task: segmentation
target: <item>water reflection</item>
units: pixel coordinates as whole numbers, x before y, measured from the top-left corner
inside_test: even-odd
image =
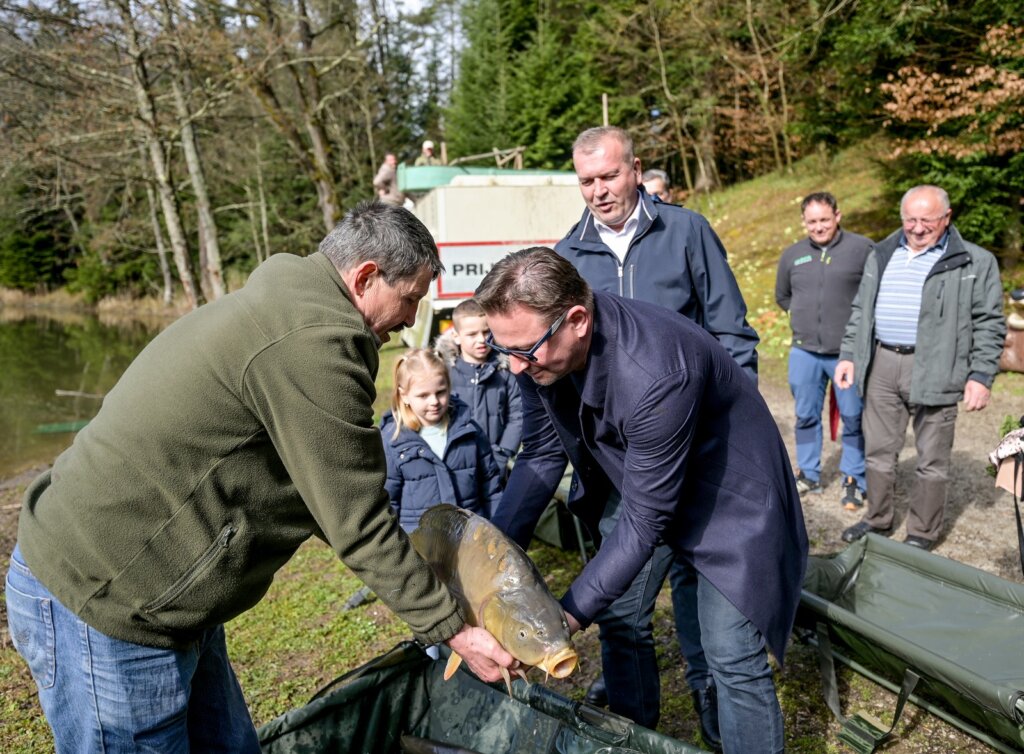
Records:
[[[168,320],[102,322],[90,315],[71,311],[40,311],[0,307],[0,479],[31,465],[49,462],[73,441],[74,433],[51,431],[61,428],[47,425],[79,423],[92,417],[99,408],[101,398],[114,384],[131,361]]]

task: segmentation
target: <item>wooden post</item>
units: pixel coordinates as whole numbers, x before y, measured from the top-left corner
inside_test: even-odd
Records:
[[[602,93],[602,103],[603,125],[607,127],[609,125],[608,106],[608,97],[607,93]]]

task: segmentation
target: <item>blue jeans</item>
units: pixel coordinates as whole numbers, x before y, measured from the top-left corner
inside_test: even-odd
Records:
[[[597,616],[603,668],[611,710],[654,730],[660,715],[660,682],[651,623],[657,596],[671,565],[673,602],[677,635],[686,664],[685,679],[692,690],[717,685],[719,724],[725,751],[754,754],[783,751],[783,724],[762,635],[716,588],[667,546],[660,546],[625,593]],[[619,517],[621,499],[615,491],[610,496],[598,528],[604,537],[611,531]]]
[[[659,547],[623,595],[595,617],[599,629],[602,657],[602,667],[608,694],[610,710],[651,729],[656,728],[660,715],[660,680],[655,648],[652,622],[656,600],[671,566],[675,569],[672,549],[664,545]],[[686,679],[692,688],[704,688],[708,683],[709,673],[700,642],[700,630],[696,616],[695,581],[693,590],[681,591],[678,601],[673,584],[673,601],[680,646],[686,661]],[[621,497],[616,491],[609,496],[599,527],[602,537],[607,537],[619,519]],[[692,575],[694,570],[684,564]]]
[[[704,652],[717,688],[719,728],[725,754],[779,754],[784,751],[783,717],[776,694],[764,639],[759,630],[741,613],[702,575],[697,573],[697,610]]]
[[[812,353],[795,347],[790,350],[788,375],[789,383],[795,402],[796,423],[795,428],[797,465],[808,480],[819,481],[823,433],[821,420],[827,389],[838,361],[838,357]],[[846,389],[835,389],[842,425],[840,472],[844,476],[852,476],[862,492],[866,489],[864,437],[861,426],[862,401],[854,385]]]
[[[714,684],[702,644],[700,622],[698,617],[697,604],[698,574],[694,567],[682,557],[675,556],[671,564],[669,576],[677,638],[681,652],[686,662],[684,673],[685,680],[691,690],[704,689]]]
[[[599,630],[603,672],[607,689],[610,710],[651,729],[656,727],[660,714],[660,680],[654,643],[652,620],[656,600],[672,559],[672,551],[666,546],[660,546],[644,566],[625,593],[595,617]],[[607,537],[618,519],[620,498],[617,492],[610,496],[598,527],[603,537]]]
[[[39,691],[39,699],[53,732],[58,754],[69,752],[101,752],[108,754],[139,752],[195,754],[201,752],[260,752],[256,732],[236,678],[228,660],[222,625],[206,630],[199,639],[183,651],[157,649],[111,638],[87,625],[64,606],[34,577],[15,547],[6,579],[6,602],[10,632],[14,646],[28,664]]]

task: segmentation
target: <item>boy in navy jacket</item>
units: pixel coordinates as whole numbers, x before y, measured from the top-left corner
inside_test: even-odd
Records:
[[[519,389],[515,379],[508,369],[508,359],[492,351],[486,341],[490,332],[484,312],[473,298],[457,305],[453,312],[451,330],[437,340],[436,347],[448,365],[450,372],[452,394],[470,407],[473,420],[482,427],[489,441],[503,480],[507,478],[509,463],[518,451],[522,436],[522,413]]]

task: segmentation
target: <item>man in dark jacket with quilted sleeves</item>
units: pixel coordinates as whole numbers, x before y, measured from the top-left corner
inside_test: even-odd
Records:
[[[568,506],[595,531],[608,501],[621,509],[614,526],[603,529],[603,544],[560,600],[573,630],[584,627],[627,590],[662,542],[697,572],[696,605],[705,654],[718,691],[721,738],[726,752],[776,753],[784,751],[782,718],[767,658],[768,649],[781,661],[798,603],[808,547],[802,514],[787,451],[771,414],[752,381],[714,337],[686,318],[654,305],[593,291],[570,264],[550,249],[536,248],[513,253],[494,266],[475,293],[490,322],[494,348],[510,356],[510,367],[518,376],[524,409],[524,440],[494,522],[521,543],[527,541],[570,460],[576,471]]]

